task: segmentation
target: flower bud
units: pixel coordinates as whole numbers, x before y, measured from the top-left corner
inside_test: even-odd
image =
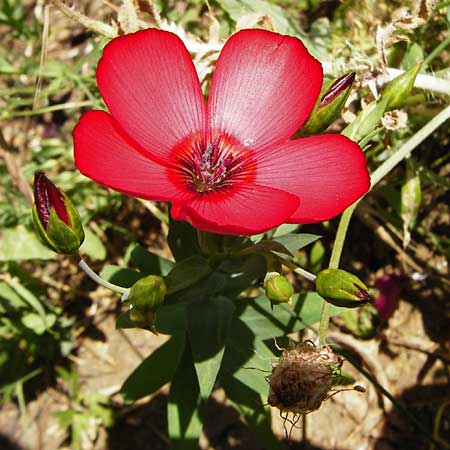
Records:
[[[163,303],[167,290],[166,285],[162,277],[154,275],[150,275],[138,280],[130,289],[128,297],[126,298],[126,302],[132,305],[133,309],[141,312],[154,311]]]
[[[418,63],[390,82],[385,88],[381,96],[381,100],[387,100],[386,111],[401,108],[404,104],[414,85],[415,80],[421,68],[422,63]]]
[[[34,182],[34,198],[35,202],[32,209],[32,216],[35,227],[39,235],[45,244],[54,251],[61,254],[72,254],[76,252],[84,241],[84,232],[79,214],[66,194],[57,188],[46,176],[43,172],[36,172]]]
[[[306,135],[310,135],[319,133],[327,128],[339,115],[350,93],[353,82],[355,78],[355,73],[348,73],[334,81],[323,96],[313,111],[301,132]]]
[[[370,302],[371,299],[368,293],[368,289],[361,280],[354,275],[343,270],[330,268],[322,271],[318,274],[316,281],[316,292],[320,295],[328,302],[336,306],[345,307],[358,307]]]
[[[277,272],[267,272],[264,282],[264,287],[266,296],[270,299],[272,305],[276,304],[275,305],[283,303],[290,303],[292,296],[294,292],[291,283],[287,279],[287,278],[281,275]]]

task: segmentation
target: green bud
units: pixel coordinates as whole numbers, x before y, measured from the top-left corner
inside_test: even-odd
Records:
[[[404,104],[414,85],[415,80],[421,68],[422,63],[418,63],[390,82],[385,88],[381,96],[381,100],[386,99],[387,101],[386,111],[401,108]]]
[[[370,302],[371,299],[368,293],[368,289],[362,281],[354,275],[343,270],[337,269],[326,269],[318,273],[316,280],[316,292],[320,295],[328,302],[336,306],[345,307],[358,307]]]
[[[265,294],[270,300],[272,304],[290,303],[292,296],[294,292],[291,283],[287,279],[287,278],[281,275],[277,272],[267,272],[264,282]]]
[[[35,228],[42,240],[49,248],[58,253],[63,254],[75,254],[83,242],[85,237],[79,214],[66,194],[60,190],[47,178],[43,172],[36,172],[34,182],[34,196],[35,202],[32,209],[32,217]]]
[[[317,134],[326,129],[339,115],[350,93],[353,82],[355,77],[355,73],[349,73],[334,81],[327,90],[321,99],[315,107],[308,120],[302,130],[302,134],[307,135]]]
[[[134,310],[142,312],[155,311],[163,303],[167,289],[163,278],[155,275],[149,275],[137,281],[130,289],[129,295],[126,299],[127,303],[131,304]]]

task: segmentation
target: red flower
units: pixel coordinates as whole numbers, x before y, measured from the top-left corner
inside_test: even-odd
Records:
[[[110,112],[92,111],[84,113],[74,131],[75,162],[81,172],[99,183],[118,191],[142,198],[172,202],[172,216],[178,220],[187,220],[199,229],[224,234],[257,234],[283,223],[307,223],[324,221],[340,213],[369,189],[369,179],[364,156],[358,145],[341,135],[325,135],[289,140],[307,119],[319,95],[322,83],[322,71],[320,63],[312,57],[298,39],[260,30],[243,30],[231,37],[222,50],[211,83],[208,104],[205,103],[198,77],[187,49],[174,33],[150,29],[113,39],[105,48],[97,70],[98,87]]]

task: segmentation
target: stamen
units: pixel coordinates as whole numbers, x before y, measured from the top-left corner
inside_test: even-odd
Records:
[[[242,176],[251,176],[245,168],[251,164],[251,157],[250,153],[247,149],[241,148],[240,144],[225,135],[216,136],[208,143],[204,141],[210,140],[203,136],[197,136],[190,141],[185,142],[178,153],[178,157],[180,162],[180,170],[183,177],[184,181],[189,189],[201,193],[205,193],[220,189],[230,188],[236,180]]]

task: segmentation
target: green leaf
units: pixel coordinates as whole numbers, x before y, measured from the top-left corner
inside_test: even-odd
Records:
[[[278,33],[297,36],[304,35],[304,34],[290,18],[288,18],[283,9],[279,6],[264,0],[219,0],[218,3],[223,8],[236,23],[242,16],[254,13],[261,14],[261,17],[267,15],[271,17]]]
[[[217,297],[200,302],[194,302],[189,305],[187,317],[188,333],[202,398],[208,398],[213,388],[222,360],[226,340],[229,332],[232,316],[235,309],[233,302],[227,298],[223,297]]]
[[[41,259],[45,260],[50,259],[54,259],[56,255],[53,251],[49,250],[40,240],[35,233],[28,230],[22,225],[18,225],[17,227],[11,228],[3,228],[0,241],[0,261],[28,260],[37,259]]]
[[[45,316],[45,320],[39,315],[35,313],[26,313],[21,319],[22,324],[26,327],[34,332],[35,334],[40,335],[44,334],[45,332],[55,324],[56,320],[56,315],[52,314]]]
[[[292,253],[299,250],[316,241],[321,238],[321,236],[312,234],[304,233],[299,234],[291,233],[280,236],[274,237],[273,240],[281,244]]]
[[[174,335],[166,342],[150,354],[130,375],[125,381],[121,389],[121,393],[126,401],[135,401],[155,392],[171,380],[179,363],[185,347],[185,333],[183,332]]]
[[[134,284],[140,279],[144,277],[145,275],[139,272],[135,271],[131,269],[125,268],[115,265],[105,265],[101,271],[100,276],[106,280],[112,283],[126,288],[130,287]]]
[[[6,283],[39,315],[44,323],[46,322],[46,312],[44,307],[40,300],[29,290],[17,281],[15,279],[9,280],[7,278]]]
[[[239,320],[245,323],[254,335],[262,339],[276,338],[302,329],[315,324],[320,320],[320,316],[324,299],[314,292],[293,296],[292,305],[276,305],[272,311],[269,300],[264,295],[255,299],[244,299],[240,301],[240,305]],[[346,309],[331,306],[331,314],[335,314]]]
[[[290,251],[284,247],[281,243],[275,240],[262,240],[257,243],[251,246],[244,249],[239,253],[243,255],[252,253],[265,252],[275,252],[284,254],[291,255]]]
[[[16,309],[26,307],[27,304],[6,282],[0,281],[0,299],[5,300],[5,302],[0,301],[0,305],[4,303],[5,310]]]
[[[83,243],[80,248],[80,252],[88,255],[91,259],[98,260],[104,260],[106,257],[106,249],[99,237],[88,227],[84,228],[85,235],[85,239]]]
[[[168,398],[168,421],[169,435],[171,439],[171,450],[198,450],[198,439],[203,426],[199,415],[200,397],[200,391],[189,345],[186,344],[183,356],[172,381]]]
[[[223,294],[231,298],[235,297],[245,290],[251,287],[259,279],[263,278],[266,272],[266,263],[265,259],[262,255],[252,254],[245,257],[241,257],[233,259],[229,259],[222,262],[218,269],[226,275],[226,281],[223,287]]]
[[[389,99],[385,98],[372,102],[363,109],[357,116],[354,121],[347,126],[342,132],[341,134],[356,142],[358,142],[371,133],[375,129],[386,109],[387,105]]]
[[[287,234],[294,233],[298,230],[299,226],[299,224],[282,224],[275,229],[272,235],[272,239],[276,237],[283,236]]]
[[[268,383],[266,378],[270,373],[272,368],[270,364],[278,359],[261,339],[255,337],[245,324],[233,322],[233,332],[228,343],[223,365],[225,373],[232,374],[238,380],[252,390],[258,393],[265,404],[267,402],[268,392]]]
[[[172,294],[178,291],[188,288],[204,278],[212,271],[206,259],[199,255],[194,255],[177,263],[165,278],[168,294]]]
[[[167,239],[171,251],[174,257],[177,262],[187,258],[193,255],[200,255],[200,248],[198,244],[197,232],[189,223],[182,221],[175,221],[170,214],[169,227],[169,231]]]
[[[148,251],[139,244],[131,244],[127,250],[125,257],[125,261],[137,269],[144,274],[148,275],[151,274],[162,276],[166,276],[174,266],[173,262],[168,260]]]

